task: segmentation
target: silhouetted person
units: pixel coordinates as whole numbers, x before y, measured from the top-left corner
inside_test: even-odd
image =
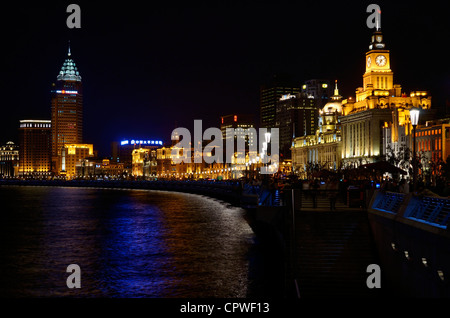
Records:
[[[330,209],[331,211],[336,210],[336,203],[338,191],[338,184],[336,179],[332,179],[328,185],[327,186],[329,202],[330,202]]]
[[[316,178],[312,184],[311,191],[311,195],[313,202],[313,208],[316,208],[317,206],[317,196],[319,187],[319,183],[317,179]]]

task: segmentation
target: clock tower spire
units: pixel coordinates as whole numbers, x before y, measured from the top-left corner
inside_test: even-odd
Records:
[[[393,89],[393,73],[390,67],[390,52],[386,48],[381,30],[380,28],[376,28],[371,37],[371,42],[369,46],[369,50],[366,54],[366,70],[363,76],[363,88],[357,92],[356,97],[357,101],[362,101],[367,97],[373,95],[389,95],[389,90]]]

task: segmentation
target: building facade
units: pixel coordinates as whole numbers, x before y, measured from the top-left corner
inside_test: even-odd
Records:
[[[272,128],[276,127],[276,115],[277,103],[283,95],[289,94],[294,95],[300,93],[301,88],[294,85],[290,85],[286,83],[278,83],[274,82],[269,85],[263,86],[260,89],[260,128]]]
[[[292,140],[296,137],[300,136],[313,135],[318,127],[318,119],[319,109],[317,106],[317,99],[312,96],[307,96],[302,93],[293,95],[289,94],[283,95],[277,103],[276,116],[276,126],[279,130],[279,135],[280,157],[281,161],[291,159],[291,154]]]
[[[340,156],[342,144],[341,139],[341,126],[339,117],[342,115],[342,96],[339,95],[339,92],[336,81],[334,95],[330,97],[330,101],[319,111],[318,122],[318,127],[314,133],[294,138],[292,144],[292,168],[294,172],[302,178],[310,178],[312,173],[321,169],[336,170],[341,167],[341,156]]]
[[[255,120],[254,115],[250,114],[231,114],[229,115],[221,116],[221,123],[220,128],[222,132],[223,139],[226,139],[226,129],[231,128],[231,129],[242,128],[242,129],[255,128]]]
[[[94,158],[89,157],[76,162],[76,177],[86,179],[95,179],[102,178],[109,179],[126,178],[127,174],[122,163],[112,162],[108,159],[104,159]]]
[[[418,174],[420,179],[436,184],[437,177],[439,177],[443,174],[442,165],[445,162],[449,163],[447,159],[450,157],[450,124],[448,121],[440,120],[435,120],[433,121],[428,121],[424,124],[416,127],[416,149],[419,169]]]
[[[19,146],[14,144],[14,142],[10,141],[5,145],[0,147],[0,177],[18,177],[19,159]]]
[[[19,176],[26,177],[47,177],[51,175],[51,168],[52,164],[51,159],[51,120],[21,120],[19,130]]]
[[[356,89],[356,97],[343,100],[342,105],[343,113],[340,119],[342,127],[342,150],[341,157],[345,165],[356,166],[377,161],[386,156],[386,143],[401,143],[402,135],[409,140],[412,129],[410,121],[409,110],[413,107],[421,108],[425,114],[431,108],[431,98],[426,91],[420,91],[412,92],[408,95],[402,91],[401,85],[394,84],[393,73],[390,60],[390,51],[386,49],[381,31],[377,29],[373,34],[365,60],[365,72],[363,76],[363,86]],[[383,140],[383,127],[390,127],[389,140]],[[400,145],[392,145],[398,149]]]
[[[135,177],[139,177],[148,178],[153,177],[153,178],[157,176],[157,148],[152,149],[146,148],[139,148],[132,151],[132,175]]]
[[[221,116],[221,123],[220,128],[222,133],[223,145],[222,149],[225,161],[225,156],[227,152],[227,145],[232,144],[233,146],[232,154],[234,154],[234,158],[243,158],[247,152],[251,149],[257,149],[257,136],[251,133],[249,133],[248,129],[255,128],[255,122],[254,115],[248,114],[230,114],[232,115]],[[243,149],[238,149],[238,147],[243,147],[238,145],[238,139],[242,139],[245,141],[244,146],[245,148],[243,154],[238,152]],[[233,129],[233,136],[227,136],[226,131],[228,129]],[[210,142],[209,140],[203,142],[202,149]]]
[[[77,176],[77,167],[82,161],[86,159],[95,157],[93,146],[92,144],[65,144],[61,153],[59,166],[61,166],[60,174],[66,176],[66,178],[71,179]]]
[[[311,79],[304,82],[302,86],[301,91],[304,95],[310,98],[314,98],[316,101],[316,107],[321,110],[325,105],[325,104],[329,102],[331,97],[333,94],[333,87],[331,84],[330,80],[324,79]]]
[[[51,120],[52,126],[51,141],[52,147],[51,152],[52,156],[53,170],[55,173],[59,173],[63,170],[60,164],[61,152],[65,144],[79,144],[83,143],[83,98],[81,77],[74,61],[71,57],[70,46],[69,48],[68,55],[57,78],[56,84],[53,84],[51,92]]]
[[[140,140],[142,139],[126,139],[119,142],[112,142],[111,146],[112,162],[122,163],[124,167],[130,175],[132,172],[132,167],[133,163],[132,154],[135,149],[143,148],[144,149],[155,149],[159,148],[163,146],[163,141],[159,140],[151,139]]]

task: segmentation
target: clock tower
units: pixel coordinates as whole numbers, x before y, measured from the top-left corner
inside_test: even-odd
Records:
[[[369,50],[366,54],[366,64],[365,73],[363,76],[363,88],[356,95],[357,101],[360,101],[371,95],[375,92],[376,95],[389,95],[389,90],[393,89],[393,73],[390,67],[390,55],[389,50],[386,49],[383,40],[383,34],[378,28],[373,34],[371,38],[371,42],[369,46]]]
[[[421,118],[428,116],[433,119],[432,113],[426,112],[431,106],[431,98],[426,91],[413,91],[408,95],[402,91],[401,84],[393,84],[393,74],[390,63],[390,52],[386,47],[383,36],[378,24],[371,37],[369,48],[365,55],[365,72],[363,76],[363,86],[356,89],[356,101],[351,97],[342,101],[343,115],[339,117],[341,125],[342,145],[341,159],[344,164],[357,165],[364,162],[368,163],[377,161],[385,156],[389,147],[398,155],[402,154],[401,149],[412,148],[412,127],[410,119],[410,108],[422,108]]]

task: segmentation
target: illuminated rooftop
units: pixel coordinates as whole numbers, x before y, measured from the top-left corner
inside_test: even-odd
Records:
[[[71,58],[71,54],[70,47],[69,45],[68,53],[68,57],[65,61],[58,76],[57,75],[57,80],[70,81],[76,81],[81,82],[81,77],[76,66],[75,62]]]
[[[343,96],[339,95],[339,92],[337,84],[337,80],[336,79],[335,84],[334,94],[331,98],[331,101],[326,104],[323,108],[321,112],[322,113],[335,113],[336,111],[341,114],[342,112],[342,97]]]

